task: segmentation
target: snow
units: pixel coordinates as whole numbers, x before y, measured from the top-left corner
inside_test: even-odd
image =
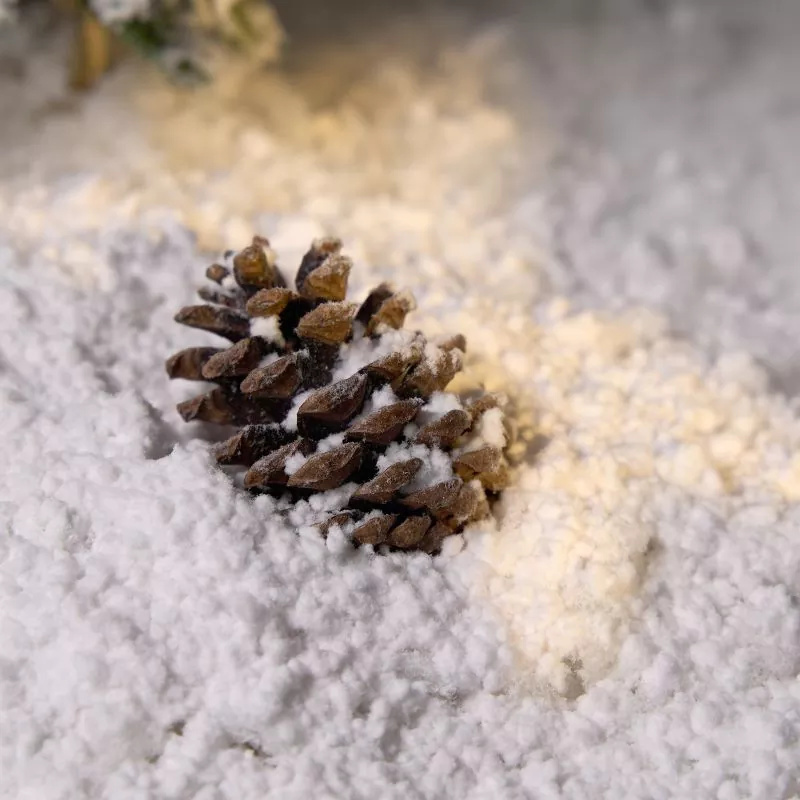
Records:
[[[314,390],[310,389],[298,393],[293,400],[292,405],[283,421],[280,424],[289,431],[297,431],[297,412],[304,401],[313,394]]]
[[[597,27],[595,39],[576,26],[541,25],[557,89],[553,114],[565,113],[562,153],[539,177],[522,169],[548,151],[553,131],[489,103],[480,89],[509,40],[487,31],[451,46],[439,39],[440,63],[424,70],[377,34],[380,69],[366,70],[334,105],[313,105],[309,76],[264,75],[260,86],[239,93],[226,81],[192,99],[147,82],[145,111],[135,111],[130,73],[121,72],[73,113],[41,120],[40,99],[59,86],[57,46],[31,63],[23,86],[2,75],[4,96],[17,106],[0,133],[0,795],[35,800],[54,798],[455,797],[775,799],[798,795],[797,739],[800,732],[800,418],[796,398],[772,390],[793,385],[796,286],[779,255],[788,257],[793,230],[728,189],[741,177],[733,156],[704,125],[701,132],[680,130],[680,101],[715,108],[725,139],[744,127],[742,148],[780,167],[757,180],[761,199],[770,175],[792,175],[797,165],[776,118],[759,119],[761,145],[744,126],[733,125],[749,98],[791,100],[794,53],[774,11],[747,25],[774,46],[756,46],[733,82],[722,84],[717,26],[709,12],[673,3],[669,36],[648,17],[631,29],[618,22]],[[173,405],[197,387],[167,380],[162,367],[167,354],[213,338],[171,321],[191,297],[213,250],[268,236],[288,275],[313,236],[338,233],[355,259],[352,281],[359,294],[388,278],[415,291],[419,306],[408,325],[429,335],[462,332],[469,341],[464,373],[453,385],[505,392],[518,427],[512,486],[494,508],[494,519],[449,539],[439,557],[354,550],[334,527],[325,540],[309,524],[318,511],[339,508],[352,484],[291,509],[264,495],[252,500],[215,468],[200,425],[184,425]],[[604,151],[569,125],[611,118],[626,146]],[[613,84],[615,59],[648,67],[633,73],[643,86],[621,88],[615,103],[586,103]],[[682,68],[663,66],[663,48],[688,48],[679,64],[690,64],[708,79],[701,94]],[[651,158],[664,144],[710,160]],[[347,66],[321,47],[329,76],[352,75]],[[663,231],[675,266],[641,232]],[[753,225],[776,249],[750,251]],[[697,270],[697,252],[711,254],[709,274]],[[694,336],[687,341],[669,335],[674,324]],[[348,374],[367,362],[354,350]],[[658,177],[633,164],[658,163]],[[500,435],[492,415],[486,438]],[[768,362],[770,374],[743,347]]]
[[[372,413],[395,403],[399,400],[390,386],[388,384],[372,392],[365,404],[364,410],[360,416],[367,416]]]
[[[256,317],[251,319],[250,326],[251,335],[260,337],[273,344],[277,347],[282,347],[286,344],[284,338],[279,328],[278,317]]]
[[[469,441],[463,450],[471,451],[487,445],[503,450],[507,444],[507,438],[504,426],[504,412],[500,407],[486,410],[478,419]]]
[[[292,475],[300,469],[307,460],[307,457],[300,452],[298,452],[286,459],[285,468],[286,475]]]

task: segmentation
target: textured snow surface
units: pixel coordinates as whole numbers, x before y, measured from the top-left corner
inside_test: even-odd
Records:
[[[334,534],[325,542],[295,518],[296,529],[283,524],[267,497],[252,501],[234,488],[171,409],[188,388],[167,383],[160,358],[195,336],[170,322],[175,298],[185,300],[199,264],[191,239],[178,229],[152,241],[136,233],[92,240],[106,266],[105,288],[80,288],[43,255],[4,250],[2,301],[3,515],[7,533],[0,542],[0,612],[3,787],[9,797],[258,797],[271,790],[278,796],[487,796],[493,792],[547,796],[669,796],[781,797],[792,787],[800,720],[798,574],[799,422],[784,401],[764,395],[764,377],[746,360],[729,358],[713,365],[684,345],[670,343],[653,317],[562,316],[563,307],[548,305],[539,326],[510,315],[476,351],[473,371],[530,399],[550,442],[536,458],[524,458],[499,513],[498,530],[472,530],[462,552],[451,542],[444,556],[368,556]]]
[[[172,116],[135,113],[124,73],[80,107],[22,135],[19,115],[4,131],[0,201],[0,522],[0,793],[14,799],[346,797],[417,798],[791,798],[797,794],[800,726],[800,421],[795,400],[771,394],[768,376],[748,357],[675,340],[657,312],[621,309],[627,296],[679,313],[672,292],[690,272],[681,260],[662,295],[643,299],[633,286],[655,274],[647,252],[619,267],[614,232],[593,223],[600,244],[585,234],[557,193],[583,198],[581,176],[542,179],[521,201],[510,178],[549,144],[521,134],[518,119],[482,98],[479,79],[507,41],[492,31],[443,53],[429,74],[395,57],[362,77],[332,106],[314,105],[302,77],[284,83],[274,74],[244,102],[234,80],[192,100],[154,87],[145,101]],[[420,308],[408,321],[432,336],[461,330],[469,340],[465,372],[454,388],[482,386],[507,393],[521,437],[513,453],[515,482],[496,509],[496,520],[449,540],[441,558],[356,552],[335,532],[323,542],[298,512],[282,523],[272,500],[245,497],[210,460],[205,442],[214,432],[182,423],[173,407],[197,387],[165,380],[163,358],[204,338],[171,322],[212,259],[203,246],[242,247],[256,231],[270,237],[288,272],[313,236],[338,233],[355,259],[355,291],[389,277],[414,289]],[[35,120],[31,100],[55,92],[56,74],[43,58],[30,68],[34,94],[5,77],[4,91]],[[718,322],[718,345],[739,344],[721,315],[696,327],[703,342]],[[774,327],[754,325],[753,351],[777,353]],[[259,122],[273,104],[297,129]],[[748,290],[735,302],[718,295],[718,309],[761,302]],[[702,299],[676,321],[694,331]],[[698,212],[690,244],[715,225]],[[615,310],[584,310],[607,294]],[[554,285],[578,300],[577,306],[551,292]],[[566,251],[546,233],[569,235]],[[651,205],[653,225],[670,215]]]

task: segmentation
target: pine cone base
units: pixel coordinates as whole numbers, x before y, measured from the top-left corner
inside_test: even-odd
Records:
[[[219,465],[238,468],[247,491],[288,497],[295,507],[302,506],[323,535],[337,525],[355,544],[437,553],[444,539],[490,513],[488,499],[508,484],[508,467],[503,453],[507,442],[500,397],[485,395],[466,403],[445,388],[461,369],[466,343],[460,334],[436,343],[402,326],[415,305],[412,296],[382,283],[359,305],[347,301],[347,284],[352,265],[337,238],[314,241],[298,268],[294,289],[289,288],[267,239],[255,237],[251,245],[206,270],[209,283],[197,292],[205,303],[181,309],[175,318],[179,323],[215,334],[229,341],[228,347],[194,347],[178,352],[166,361],[168,377],[211,383],[213,388],[177,406],[183,419],[236,427],[237,431],[213,450]]]

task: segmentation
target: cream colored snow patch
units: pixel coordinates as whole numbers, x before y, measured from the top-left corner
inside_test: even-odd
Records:
[[[503,519],[498,533],[483,540],[485,560],[493,573],[488,582],[488,596],[509,624],[513,639],[525,662],[524,670],[537,682],[548,684],[563,694],[569,687],[570,661],[581,661],[581,679],[588,684],[600,678],[612,666],[618,640],[627,621],[629,603],[638,586],[645,552],[652,531],[641,520],[642,495],[627,492],[622,472],[610,457],[584,460],[565,445],[554,444],[543,453],[537,468],[526,472],[522,485],[509,489],[503,502]]]
[[[791,502],[800,502],[800,455],[796,455],[786,469],[782,471],[777,480],[777,485],[785,498]]]
[[[780,491],[788,502],[800,500],[800,458],[794,456],[800,428],[782,400],[763,395],[763,376],[750,359],[728,357],[710,365],[684,344],[666,336],[663,319],[645,312],[568,315],[566,304],[553,303],[554,312],[541,326],[527,321],[493,329],[492,334],[474,338],[467,364],[473,383],[494,387],[504,379],[520,428],[513,482],[497,506],[498,530],[479,538],[480,572],[474,581],[477,594],[497,610],[507,625],[524,674],[530,682],[569,696],[609,673],[627,633],[639,588],[647,573],[649,546],[656,532],[649,521],[660,518],[659,501],[674,492],[710,500],[734,513],[743,496],[768,506]],[[477,304],[464,312],[464,328],[469,335],[468,319],[488,313]],[[507,310],[495,308],[493,312],[503,318]]]

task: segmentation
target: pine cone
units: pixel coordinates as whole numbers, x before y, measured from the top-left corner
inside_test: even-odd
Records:
[[[487,493],[495,494],[507,485],[508,470],[503,451],[506,442],[499,398],[486,394],[466,404],[445,388],[462,366],[465,339],[458,335],[433,345],[418,332],[402,330],[406,314],[414,308],[413,296],[381,284],[359,306],[345,301],[352,261],[341,253],[341,241],[330,238],[315,241],[302,259],[292,291],[286,284],[267,240],[256,236],[252,244],[229,258],[229,266],[214,264],[205,272],[210,283],[198,291],[205,304],[183,308],[175,317],[177,322],[218,334],[233,343],[228,348],[196,347],[177,352],[165,363],[170,378],[214,382],[215,389],[178,405],[182,418],[238,427],[239,431],[214,449],[218,464],[246,467],[243,484],[250,491],[289,495],[296,503],[327,492],[331,493],[306,504],[309,509],[326,508],[315,521],[323,534],[337,524],[357,543],[438,552],[443,538],[488,513]]]

